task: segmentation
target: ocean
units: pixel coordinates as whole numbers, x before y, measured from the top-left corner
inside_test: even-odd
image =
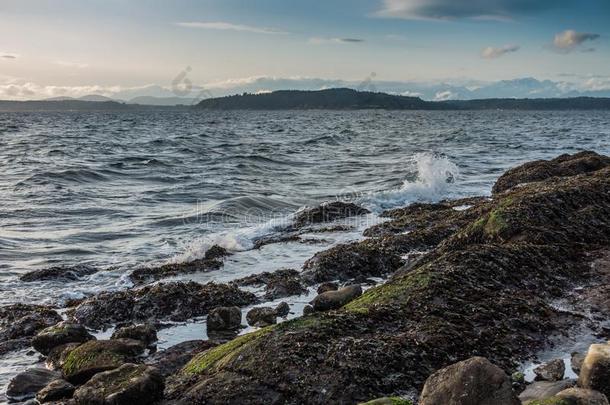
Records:
[[[492,184],[506,169],[524,162],[588,149],[610,155],[610,111],[554,112],[483,111],[465,112],[371,111],[334,111],[230,112],[174,111],[103,113],[0,113],[0,305],[19,302],[58,305],[102,291],[130,288],[129,271],[144,264],[188,261],[200,257],[215,243],[233,251],[222,269],[174,278],[182,280],[225,282],[246,275],[284,268],[299,268],[310,256],[335,244],[362,238],[362,229],[380,221],[379,212],[414,202],[490,194]],[[312,235],[318,243],[286,242],[253,249],[256,238],[279,234],[301,208],[335,200],[352,201],[371,209],[372,215],[346,220],[353,230]],[[51,281],[24,283],[17,278],[26,272],[52,266],[72,266],[85,264],[104,270],[71,283]],[[22,351],[0,357],[0,389],[15,372],[38,361],[38,356]],[[206,335],[201,320],[173,328],[161,334],[161,347]]]

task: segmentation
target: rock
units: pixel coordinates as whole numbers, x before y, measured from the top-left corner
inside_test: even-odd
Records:
[[[579,387],[598,391],[607,396],[610,396],[610,344],[592,344],[589,348],[586,356],[582,364],[578,382]]]
[[[527,404],[532,401],[537,400],[543,400],[547,398],[553,397],[560,392],[568,388],[575,387],[576,381],[572,379],[563,380],[554,382],[544,381],[536,381],[526,387],[526,388],[519,396],[519,398],[523,404]]]
[[[317,290],[318,295],[328,291],[335,291],[339,289],[339,287],[338,283],[334,282],[325,282],[321,284],[320,284]]]
[[[520,184],[540,181],[554,177],[564,177],[596,171],[606,167],[610,166],[610,158],[596,153],[587,151],[574,154],[573,155],[565,154],[549,161],[541,160],[527,163],[509,170],[498,179],[493,187],[492,192],[495,194],[505,191]]]
[[[562,379],[564,375],[565,369],[565,365],[563,359],[556,359],[541,365],[537,367],[533,370],[536,375],[536,380],[551,381],[558,381]]]
[[[306,316],[314,313],[315,311],[313,307],[314,306],[309,305],[305,305],[303,308],[303,316]]]
[[[61,378],[61,374],[56,372],[40,368],[31,368],[18,374],[11,379],[7,387],[6,396],[13,401],[22,401],[35,397],[36,393],[46,386],[52,381]]]
[[[161,351],[155,353],[147,358],[145,363],[154,367],[160,372],[163,377],[166,377],[177,372],[197,354],[216,346],[217,344],[211,341],[197,340],[193,340],[180,343]]]
[[[277,323],[277,314],[275,309],[270,307],[257,307],[252,309],[247,313],[246,318],[249,325],[254,326],[265,326]]]
[[[75,390],[75,387],[67,381],[60,379],[51,382],[36,394],[36,398],[40,403],[44,403],[53,401],[57,401],[62,399],[71,398]]]
[[[112,335],[110,339],[131,339],[141,341],[147,348],[154,347],[158,339],[157,334],[157,330],[152,324],[147,323],[145,324],[133,325],[121,327],[115,330]]]
[[[224,248],[218,245],[214,245],[208,249],[205,253],[204,258],[210,260],[214,260],[223,258],[232,254]]]
[[[361,405],[413,405],[413,402],[407,399],[405,399],[398,397],[381,397],[383,398],[378,398],[364,403],[358,404]]]
[[[360,285],[351,285],[342,288],[336,291],[328,291],[317,296],[313,299],[311,303],[315,311],[323,311],[340,308],[361,295],[362,295],[362,289]]]
[[[45,365],[49,368],[54,370],[58,370],[62,369],[66,359],[70,352],[82,344],[78,343],[69,343],[64,345],[58,346],[52,349],[46,357],[45,361]]]
[[[290,312],[290,308],[289,304],[285,302],[282,302],[276,306],[275,311],[277,316],[280,317],[287,317]]]
[[[29,272],[22,275],[19,279],[24,282],[45,281],[49,280],[54,281],[62,281],[66,282],[79,280],[86,276],[96,273],[99,269],[86,265],[79,265],[75,266],[57,266]]]
[[[207,315],[208,311],[216,307],[227,306],[235,306],[242,307],[256,302],[256,296],[252,293],[241,290],[234,285],[210,283],[204,285],[193,282],[170,282],[162,283],[131,290],[101,293],[86,300],[70,313],[76,321],[92,328],[99,329],[114,323],[123,322],[154,322],[160,320],[167,320],[181,322],[195,317]]]
[[[560,392],[556,395],[557,397],[568,401],[570,405],[609,405],[608,399],[601,393],[597,391],[587,389],[577,388],[570,388]]]
[[[94,376],[86,383],[77,389],[74,394],[74,398],[77,405],[102,404],[125,405],[148,405],[160,400],[163,398],[164,383],[163,378],[159,372],[154,368],[146,365],[125,364],[118,368],[110,371],[98,373]]]
[[[493,364],[483,357],[474,357],[452,365],[437,371],[427,379],[420,396],[419,405],[437,405],[441,404],[462,405],[520,405],[519,399],[513,393],[510,380],[503,370]]]
[[[63,366],[63,376],[70,382],[74,384],[81,384],[87,381],[94,375],[101,372],[117,368],[128,362],[133,362],[143,353],[145,348],[142,342],[129,339],[115,339],[113,340],[102,340],[90,341],[83,344],[71,351],[68,355]]]
[[[49,354],[52,349],[58,346],[64,345],[68,343],[83,343],[90,340],[95,340],[94,336],[90,334],[84,326],[79,324],[68,322],[61,322],[56,325],[45,329],[38,333],[32,340],[32,345],[34,349],[45,355]]]
[[[207,320],[207,329],[212,331],[233,330],[240,328],[242,315],[240,307],[232,306],[234,307],[218,307],[211,310],[208,315]]]
[[[26,304],[13,304],[0,307],[0,342],[28,338],[36,334],[41,330],[56,324],[62,320],[62,317],[54,310],[46,306]]]
[[[571,368],[575,374],[579,375],[585,356],[585,354],[577,352],[573,352],[572,354],[571,352]]]
[[[352,203],[346,202],[336,201],[334,202],[324,203],[317,207],[304,209],[296,214],[293,223],[293,228],[297,229],[307,225],[328,222],[349,217],[363,215],[370,213],[369,210]]]
[[[270,280],[265,287],[265,300],[274,300],[280,298],[304,294],[308,291],[302,284],[300,276],[292,276],[290,277],[286,277],[279,279]]]
[[[526,386],[525,376],[524,373],[518,371],[511,374],[511,380],[513,389],[518,393],[519,393],[525,390]]]

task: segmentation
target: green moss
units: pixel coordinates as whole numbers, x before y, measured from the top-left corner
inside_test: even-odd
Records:
[[[507,224],[502,209],[496,209],[491,212],[488,216],[484,229],[486,234],[493,236],[499,234],[507,228]]]
[[[274,326],[270,326],[248,334],[240,336],[224,344],[211,349],[196,356],[182,369],[183,373],[188,374],[200,374],[207,371],[214,366],[219,366],[228,362],[247,345],[264,336],[270,333]]]
[[[100,350],[88,350],[88,346],[80,346],[69,353],[64,364],[63,369],[65,375],[71,375],[81,370],[92,366],[109,365],[115,365],[119,366],[123,363],[124,357],[118,354],[108,350],[98,351]]]
[[[385,398],[380,398],[369,401],[365,403],[361,403],[360,405],[413,405],[412,401],[398,397],[383,397]]]
[[[540,400],[535,400],[528,403],[528,405],[570,405],[570,402],[565,399],[564,399],[557,397],[551,397],[546,399]]]

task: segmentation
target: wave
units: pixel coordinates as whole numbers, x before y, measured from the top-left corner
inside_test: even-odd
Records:
[[[112,177],[121,175],[121,173],[109,170],[103,170],[99,171],[87,169],[69,169],[56,172],[48,171],[36,174],[18,182],[14,185],[16,190],[33,185],[63,184],[70,183],[82,184],[96,182],[102,182],[110,180]]]

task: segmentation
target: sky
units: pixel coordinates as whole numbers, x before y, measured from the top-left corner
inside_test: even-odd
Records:
[[[266,84],[270,82],[308,87],[316,79],[354,83],[412,83],[474,87],[503,80],[530,78],[553,81],[558,87],[583,90],[610,90],[610,1],[603,0],[206,0],[0,0],[0,99],[34,99],[58,96],[144,94],[154,86],[165,90],[150,95],[188,96],[189,85],[221,94],[241,91],[246,83],[249,90],[264,91],[276,88],[252,88],[252,83]],[[401,93],[408,93],[408,87],[398,87]]]

